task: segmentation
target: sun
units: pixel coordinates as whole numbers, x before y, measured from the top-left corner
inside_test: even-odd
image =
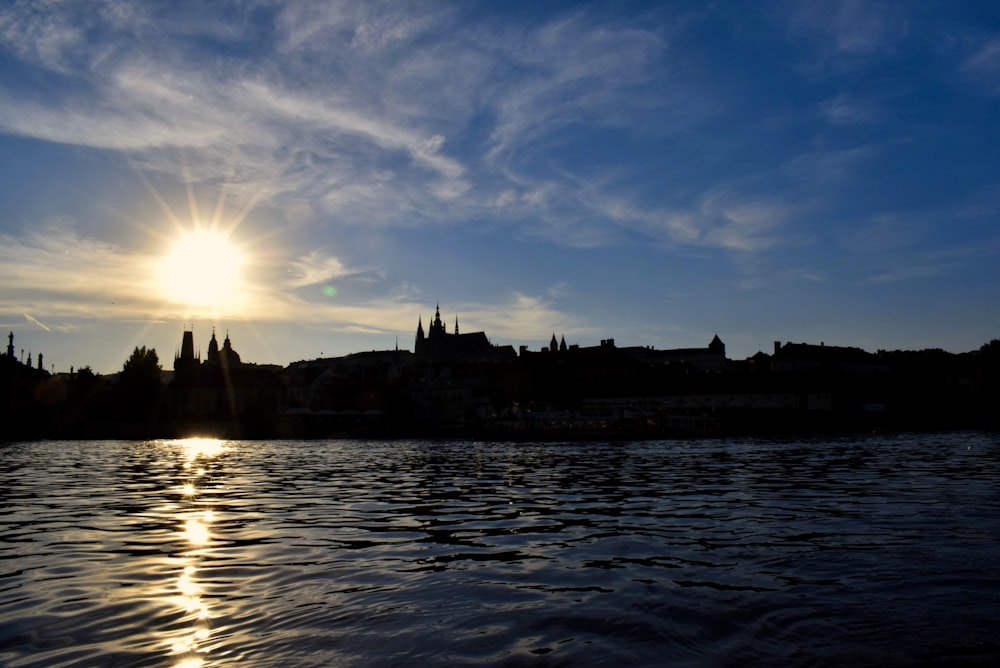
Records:
[[[185,232],[173,242],[159,263],[157,280],[165,298],[172,302],[183,304],[190,307],[219,308],[235,305],[241,299],[243,284],[244,255],[236,244],[226,235],[214,230],[198,228]]]

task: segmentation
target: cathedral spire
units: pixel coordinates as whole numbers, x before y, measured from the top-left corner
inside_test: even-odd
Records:
[[[434,319],[429,329],[429,337],[433,339],[440,335],[445,333],[446,329],[444,324],[441,320],[439,303],[436,306]]]

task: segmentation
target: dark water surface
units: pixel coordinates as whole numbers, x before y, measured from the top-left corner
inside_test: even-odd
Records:
[[[1000,437],[973,432],[795,441],[721,440],[600,444],[508,444],[464,442],[221,442],[217,441],[47,442],[0,446],[0,666],[385,666],[407,665],[676,666],[813,665],[995,665],[1000,662]]]

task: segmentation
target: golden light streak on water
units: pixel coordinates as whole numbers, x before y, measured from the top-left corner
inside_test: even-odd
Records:
[[[199,668],[204,665],[204,659],[200,658],[191,658],[193,659],[188,659],[176,664],[174,668]]]
[[[184,656],[173,668],[200,668],[206,664],[206,658],[197,654],[204,652],[199,646],[207,640],[211,633],[209,622],[211,615],[208,607],[202,597],[203,589],[196,579],[197,567],[202,555],[200,550],[211,543],[210,525],[215,521],[215,514],[212,509],[195,506],[196,510],[179,513],[177,520],[183,525],[182,536],[191,549],[183,555],[186,563],[176,581],[176,590],[180,595],[174,597],[176,605],[192,618],[193,626],[185,630],[184,635],[169,641],[171,653]],[[179,442],[182,447],[184,478],[181,483],[181,490],[184,500],[193,505],[198,502],[194,500],[199,491],[196,483],[205,476],[206,470],[203,466],[191,471],[196,461],[215,458],[227,450],[221,440],[206,438],[190,438]]]
[[[177,587],[183,595],[190,598],[194,598],[201,593],[201,589],[192,578],[195,571],[194,567],[189,565],[185,567],[181,575],[178,580]]]
[[[195,546],[203,546],[209,542],[210,538],[207,526],[197,519],[191,518],[186,521],[184,534],[189,542]]]
[[[226,449],[222,440],[211,438],[199,438],[184,439],[180,442],[184,449],[188,464],[201,457],[211,458],[223,453]]]

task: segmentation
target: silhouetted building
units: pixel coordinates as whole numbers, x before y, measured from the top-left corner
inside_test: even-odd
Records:
[[[280,408],[283,392],[283,381],[280,367],[245,364],[233,347],[228,333],[221,348],[213,331],[205,361],[201,361],[195,349],[192,331],[184,331],[180,349],[174,361],[175,374],[171,387],[171,416],[177,429],[196,428],[204,432],[236,436],[246,433],[265,435],[271,433]]]
[[[206,357],[205,364],[222,368],[229,369],[237,368],[243,365],[240,356],[232,347],[228,332],[225,339],[221,351],[218,345],[214,329],[213,330]]]
[[[659,363],[685,363],[698,370],[717,372],[725,369],[727,364],[726,351],[725,345],[716,333],[705,348],[688,348],[670,349],[659,351],[654,351],[653,359]]]
[[[198,369],[201,363],[200,356],[195,354],[193,331],[185,330],[183,333],[180,349],[175,355],[174,363],[175,377],[183,377],[188,376]]]
[[[835,370],[857,376],[867,376],[888,371],[888,366],[876,356],[859,348],[853,347],[827,346],[823,343],[819,345],[800,343],[787,343],[783,345],[778,341],[774,342],[774,353],[771,358],[772,371],[782,373],[801,372],[819,369]]]
[[[511,346],[493,346],[484,332],[459,333],[459,324],[456,316],[454,332],[449,334],[440,316],[440,309],[438,304],[435,315],[425,336],[421,317],[418,321],[418,325],[415,342],[414,353],[420,361],[480,361],[484,362],[516,356]]]
[[[0,441],[21,438],[31,438],[52,434],[56,416],[54,411],[59,402],[65,399],[65,388],[60,379],[55,379],[43,368],[42,357],[39,353],[37,369],[33,364],[30,351],[26,363],[18,359],[14,346],[14,334],[10,331],[5,355],[0,355]]]

